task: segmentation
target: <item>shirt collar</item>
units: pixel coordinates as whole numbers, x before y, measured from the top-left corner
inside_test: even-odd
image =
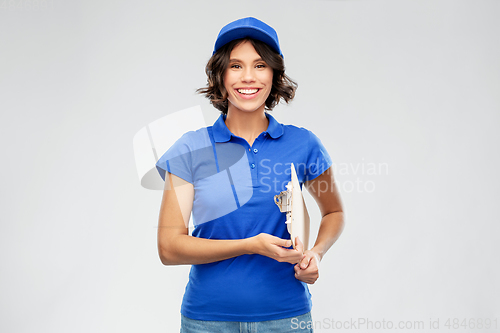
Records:
[[[227,127],[225,123],[226,116],[221,114],[212,127],[215,142],[219,143],[224,142],[228,142],[233,134],[230,131]],[[269,134],[269,136],[275,139],[279,138],[284,132],[283,125],[274,119],[274,117],[267,113],[265,114],[269,121],[268,127],[265,132]]]

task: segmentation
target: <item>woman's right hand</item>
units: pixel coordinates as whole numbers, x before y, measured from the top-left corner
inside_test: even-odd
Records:
[[[281,262],[287,262],[293,264],[300,262],[304,258],[302,242],[296,240],[296,249],[286,249],[292,245],[291,240],[284,239],[265,233],[261,233],[250,238],[251,242],[251,253],[263,255]]]

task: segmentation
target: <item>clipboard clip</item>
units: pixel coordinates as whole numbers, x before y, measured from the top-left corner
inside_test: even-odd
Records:
[[[276,204],[279,208],[281,213],[286,213],[286,224],[290,224],[291,222],[292,204],[292,186],[290,181],[286,186],[287,190],[285,191],[280,192],[279,194],[274,196],[274,200]]]

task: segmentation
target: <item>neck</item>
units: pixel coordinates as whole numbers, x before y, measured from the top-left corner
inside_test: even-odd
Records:
[[[261,111],[257,110],[253,112],[244,112],[237,110],[233,109],[229,109],[226,118],[225,123],[228,128],[233,134],[238,136],[246,140],[249,144],[251,146],[256,138],[263,132],[267,130],[269,122],[265,115],[264,110]]]

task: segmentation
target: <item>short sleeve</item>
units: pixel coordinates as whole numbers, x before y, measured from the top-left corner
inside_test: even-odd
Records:
[[[165,176],[167,171],[193,184],[191,150],[189,142],[189,132],[188,132],[175,142],[160,158],[156,163],[156,167],[161,177],[165,182]]]
[[[313,133],[309,130],[308,152],[306,173],[305,177],[305,181],[311,180],[322,174],[325,171],[332,165],[332,161],[326,149],[319,138]]]

